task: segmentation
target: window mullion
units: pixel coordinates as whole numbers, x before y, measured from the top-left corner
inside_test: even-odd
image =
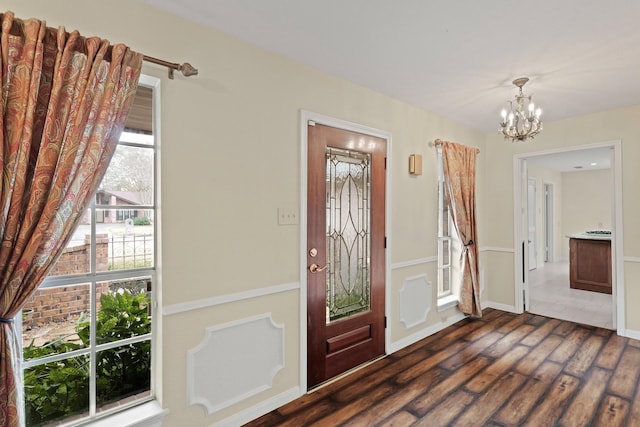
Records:
[[[155,134],[152,144],[119,141],[118,149],[127,148],[122,152],[126,162],[111,170],[115,177],[120,177],[120,168],[127,164],[142,165],[140,181],[144,184],[150,178],[153,188],[117,188],[116,193],[122,193],[126,198],[114,197],[114,201],[124,204],[104,204],[103,195],[94,195],[81,221],[82,227],[69,245],[59,268],[42,282],[39,288],[56,295],[55,306],[60,308],[67,322],[73,321],[73,316],[81,316],[83,326],[89,321],[88,339],[86,329],[79,330],[76,322],[76,336],[66,328],[66,323],[49,335],[53,336],[60,331],[60,339],[69,346],[57,353],[30,353],[29,360],[22,362],[22,373],[29,369],[40,369],[36,373],[48,369],[66,369],[67,359],[79,358],[80,373],[69,378],[81,378],[83,393],[78,395],[76,406],[69,412],[70,418],[61,421],[74,425],[109,415],[141,402],[154,398],[154,379],[151,371],[147,369],[147,363],[153,363],[153,354],[156,350],[152,344],[155,334],[154,328],[156,317],[156,286],[158,251],[158,224],[159,216],[157,210],[158,182],[156,161],[158,157]],[[128,281],[131,281],[131,294],[146,291],[151,298],[149,308],[143,320],[150,328],[136,330],[133,337],[119,330],[117,336],[112,337],[98,328],[98,317],[110,318],[125,309],[114,310],[111,301],[109,286],[115,284],[119,292],[129,292]],[[112,352],[125,351],[134,346],[150,350],[149,357],[142,365],[141,374],[136,377],[142,386],[134,390],[133,396],[126,390],[113,393],[109,388],[101,386],[100,400],[98,404],[98,383],[113,380],[109,374],[102,373],[98,382],[98,360],[104,359],[102,363],[112,363],[110,357]],[[106,242],[96,236],[98,227],[102,233],[128,235],[137,233],[115,231],[102,225],[113,221],[118,213],[122,213],[123,219],[138,216],[153,218],[153,235],[148,240],[149,231],[143,230],[138,233],[144,237],[142,243],[134,237],[131,264],[123,261],[122,266],[114,264],[114,255],[107,250],[119,241]],[[58,316],[60,312],[33,317],[25,327],[41,328],[40,318]],[[42,298],[38,303],[37,313],[46,313],[49,303]],[[116,180],[107,180],[104,188],[115,188]],[[140,194],[128,204],[127,192]],[[35,349],[44,348],[49,342],[37,341]],[[23,331],[20,317],[16,322],[16,330]],[[29,333],[39,339],[46,334],[37,335],[29,328]],[[106,211],[113,211],[113,217],[106,218]],[[123,246],[122,255],[123,259],[129,255]],[[73,311],[65,311],[73,300]],[[98,343],[97,333],[101,333],[101,340],[106,342]],[[141,256],[137,249],[143,250],[144,258],[135,258]],[[104,294],[104,305],[97,301]],[[144,370],[150,374],[145,381]],[[29,381],[34,382],[35,377],[31,374]],[[148,168],[148,159],[154,163]],[[57,377],[48,374],[49,379]],[[58,297],[56,292],[65,294]],[[71,369],[76,369],[76,365],[71,365]],[[91,223],[87,227],[87,218]],[[101,317],[98,308],[103,311]],[[51,364],[52,368],[43,365]]]
[[[90,331],[90,357],[89,396],[89,413],[90,417],[95,416],[96,412],[96,369],[97,364],[96,353],[96,314],[97,307],[96,300],[96,281],[92,279],[90,287],[91,298],[90,299],[91,324]],[[90,207],[91,217],[91,241],[90,250],[91,254],[90,261],[90,276],[95,276],[96,270],[96,216],[95,199]]]

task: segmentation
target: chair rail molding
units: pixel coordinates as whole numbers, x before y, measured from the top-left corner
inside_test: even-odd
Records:
[[[423,258],[393,263],[390,268],[393,270],[410,267],[430,263],[437,262],[437,256],[433,256],[429,257]]]
[[[181,313],[215,306],[228,303],[256,298],[294,290],[300,289],[300,282],[293,282],[273,286],[269,286],[241,292],[202,299],[169,305],[164,307],[162,312],[164,316],[168,316]]]

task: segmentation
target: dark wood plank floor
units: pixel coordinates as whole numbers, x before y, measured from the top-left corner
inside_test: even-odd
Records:
[[[248,426],[547,426],[640,426],[640,341],[617,336],[613,331],[525,313],[521,316],[487,308],[480,320],[467,319],[304,396],[252,422]]]

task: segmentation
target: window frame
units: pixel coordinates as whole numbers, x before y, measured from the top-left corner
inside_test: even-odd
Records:
[[[451,283],[451,276],[452,266],[451,262],[452,252],[451,248],[453,243],[451,234],[447,232],[451,230],[450,206],[445,206],[444,197],[439,196],[438,242],[438,287],[437,294],[438,298],[443,298],[452,294]],[[446,191],[441,184],[439,192]],[[445,231],[445,223],[447,226],[447,231]]]
[[[457,252],[456,248],[460,244],[454,227],[449,195],[445,183],[443,159],[441,147],[437,147],[438,175],[438,215],[437,219],[438,223],[437,250],[437,307],[439,312],[454,306],[459,302],[459,298],[455,284],[455,278],[457,271],[454,267],[453,258]],[[449,262],[444,262],[446,258]]]
[[[87,284],[90,288],[90,312],[91,326],[90,345],[85,348],[24,361],[22,342],[22,310],[14,318],[20,353],[20,387],[24,387],[23,372],[29,368],[83,355],[88,355],[90,359],[89,396],[88,412],[80,417],[71,415],[72,421],[66,423],[64,419],[56,421],[65,425],[84,425],[99,424],[112,418],[123,419],[130,413],[142,418],[140,420],[156,418],[165,412],[155,403],[159,371],[159,335],[160,313],[158,309],[161,247],[159,198],[160,192],[160,142],[159,133],[160,79],[141,74],[137,86],[152,89],[152,113],[153,144],[119,141],[117,146],[127,146],[152,150],[153,182],[153,203],[149,205],[136,205],[132,211],[130,205],[116,205],[98,204],[95,195],[87,209],[90,213],[90,272],[46,277],[37,289],[44,289]],[[107,271],[96,271],[96,212],[101,209],[106,213],[111,210],[128,209],[132,212],[139,210],[153,210],[153,266]],[[150,306],[152,310],[150,333],[115,341],[98,344],[96,335],[97,305],[97,284],[127,279],[147,279],[151,281],[151,296]],[[113,407],[109,404],[101,408],[97,407],[97,383],[96,362],[101,351],[145,341],[150,341],[150,374],[149,395],[130,402],[121,402]]]

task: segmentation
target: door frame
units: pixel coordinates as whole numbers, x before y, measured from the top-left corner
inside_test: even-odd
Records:
[[[531,218],[532,208],[529,204],[530,196],[529,192],[531,188],[531,184],[533,184],[533,241],[528,243],[532,243],[533,251],[533,255],[529,250],[528,257],[528,263],[529,261],[528,270],[530,271],[537,268],[538,263],[537,256],[538,252],[537,249],[538,242],[537,236],[538,232],[537,221],[537,178],[528,175],[527,186],[527,205],[528,209],[527,214],[527,226],[528,238],[531,233]],[[533,259],[535,266],[530,265]]]
[[[300,360],[300,394],[307,394],[307,273],[307,175],[307,149],[308,143],[307,126],[309,121],[349,131],[357,132],[381,138],[386,140],[386,149],[387,165],[392,164],[390,159],[392,138],[391,133],[374,128],[305,110],[300,110],[300,134],[301,138],[300,157],[300,216],[300,226],[299,230],[300,238],[299,254],[300,292],[299,308],[300,316]],[[390,267],[392,240],[390,235],[391,213],[391,175],[390,170],[388,166],[385,173],[385,233],[386,237],[385,266],[385,316],[389,318],[391,269]],[[385,354],[388,354],[390,339],[390,331],[388,327],[384,330],[385,342]]]
[[[626,336],[624,273],[622,187],[622,150],[621,140],[614,140],[598,143],[572,146],[554,149],[517,154],[513,155],[514,209],[514,247],[515,309],[516,313],[523,313],[524,302],[523,295],[528,283],[528,260],[522,255],[527,255],[523,247],[525,233],[522,216],[526,222],[527,209],[524,209],[522,196],[527,187],[527,158],[543,155],[585,150],[586,149],[609,147],[613,150],[611,169],[612,181],[611,196],[611,214],[613,235],[611,244],[612,270],[612,318],[614,328],[619,336]]]
[[[555,216],[554,189],[554,184],[550,182],[545,182],[543,179],[543,196],[544,214],[543,218],[544,240],[544,258],[543,262],[553,262],[555,257],[554,248],[555,239],[554,220]]]

